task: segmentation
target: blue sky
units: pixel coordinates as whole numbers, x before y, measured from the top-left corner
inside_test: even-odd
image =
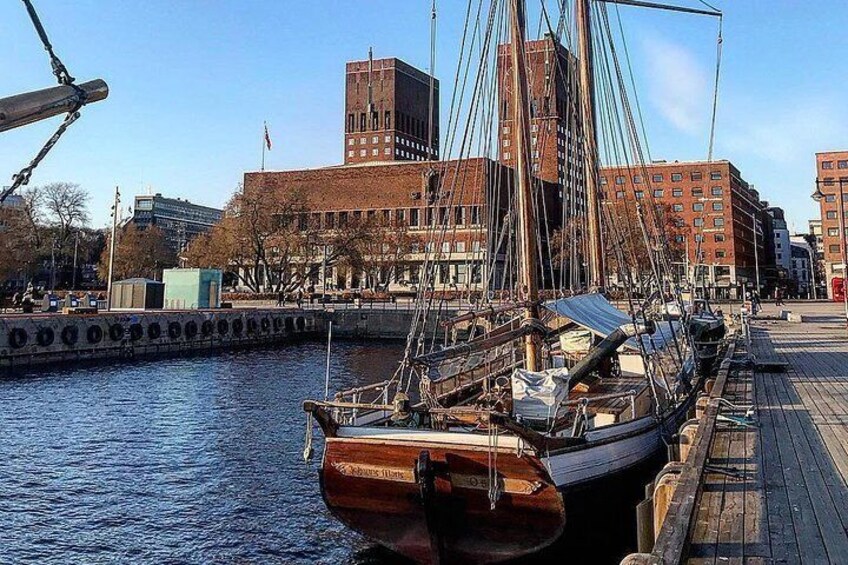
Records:
[[[36,0],[36,6],[57,51],[78,81],[104,77],[112,89],[109,100],[89,107],[33,175],[32,185],[61,180],[79,182],[91,192],[93,224],[107,223],[111,191],[120,184],[125,202],[148,189],[219,207],[229,198],[244,172],[259,167],[262,121],[269,122],[275,149],[266,155],[269,170],[338,164],[342,159],[344,61],[365,57],[371,44],[377,57],[396,56],[425,70],[429,63],[429,0],[316,0],[312,1],[206,0]],[[813,202],[814,152],[848,147],[848,84],[845,80],[848,43],[841,35],[848,26],[848,5],[840,0],[714,0],[724,12],[724,51],[715,157],[730,159],[772,204],[783,206],[798,231],[817,213]],[[621,7],[621,15],[646,122],[652,157],[673,160],[704,159],[706,154],[715,54],[716,22],[711,19]],[[53,85],[48,62],[20,1],[0,2],[0,96]],[[462,0],[439,0],[437,74],[442,83],[442,116],[446,121],[466,3]],[[55,119],[0,135],[0,184],[9,184],[11,175],[30,160],[61,119]],[[529,0],[531,28],[536,29],[539,0]],[[697,0],[679,0],[682,5],[698,6]],[[548,9],[555,12],[557,1],[547,0]]]

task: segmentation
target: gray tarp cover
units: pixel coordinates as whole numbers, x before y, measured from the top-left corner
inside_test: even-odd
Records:
[[[548,302],[544,304],[545,308],[589,330],[593,333],[603,338],[607,336],[620,326],[632,322],[631,317],[616,308],[601,294],[590,293]],[[674,322],[657,322],[657,328],[653,336],[653,347],[660,349],[666,348],[666,342],[672,342],[672,331],[678,332],[680,323]],[[634,338],[630,338],[624,346],[637,351],[638,345]],[[649,336],[641,336],[645,342],[647,351],[652,351],[652,347],[649,342]]]

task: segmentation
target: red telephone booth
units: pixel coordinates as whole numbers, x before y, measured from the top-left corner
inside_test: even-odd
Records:
[[[834,277],[832,280],[832,293],[833,301],[838,302],[843,302],[845,299],[845,288],[844,279],[840,277]]]

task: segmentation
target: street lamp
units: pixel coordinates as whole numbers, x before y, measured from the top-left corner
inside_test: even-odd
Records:
[[[838,181],[831,180],[825,181],[816,178],[816,190],[810,197],[815,201],[820,203],[825,196],[820,187],[822,184],[831,185],[835,182],[838,182],[839,187],[838,202],[838,217],[839,237],[842,261],[842,289],[846,323],[846,327],[848,327],[848,241],[846,241],[846,236],[844,222],[845,218],[844,213],[844,205],[843,186],[846,180],[840,178]]]

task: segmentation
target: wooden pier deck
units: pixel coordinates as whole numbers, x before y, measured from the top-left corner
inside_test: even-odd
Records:
[[[739,345],[721,396],[736,405],[754,405],[754,426],[737,425],[745,413],[725,406],[718,410],[709,445],[703,445],[700,474],[684,467],[673,503],[650,558],[638,562],[706,564],[781,563],[848,564],[848,336],[840,306],[819,304],[805,308],[803,322],[754,320],[750,348],[757,361],[781,361],[787,363],[786,372],[767,372],[742,363],[746,355],[744,340]],[[698,455],[696,447],[686,463],[693,464]]]

